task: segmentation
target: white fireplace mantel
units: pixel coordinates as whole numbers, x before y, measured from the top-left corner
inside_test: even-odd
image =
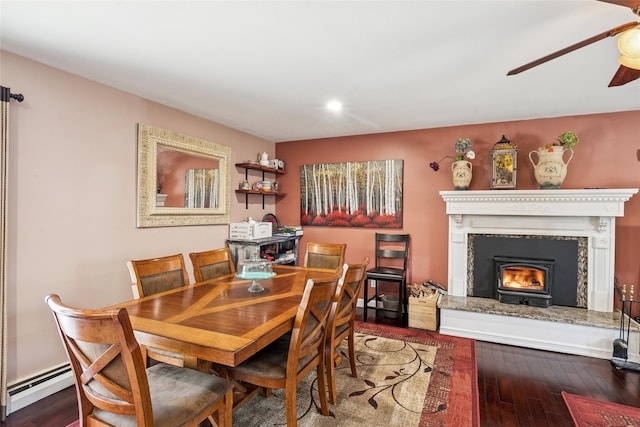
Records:
[[[615,249],[615,218],[624,216],[624,203],[637,193],[639,189],[557,189],[553,190],[491,190],[469,191],[440,191],[441,196],[446,203],[446,212],[449,216],[449,228],[448,261],[449,270],[448,289],[449,295],[467,297],[467,276],[468,234],[505,234],[561,236],[575,236],[588,238],[587,308],[594,311],[613,312],[613,288]]]

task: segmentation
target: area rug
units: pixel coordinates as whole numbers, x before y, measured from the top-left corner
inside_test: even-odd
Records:
[[[616,426],[633,427],[640,427],[640,408],[633,407],[605,401],[597,400],[581,396],[568,393],[563,391],[562,396],[568,408],[576,427],[612,427]]]
[[[338,394],[336,405],[329,405],[330,416],[321,416],[320,410],[315,372],[309,375],[297,388],[297,406],[298,426],[364,426],[371,425],[431,427],[440,426],[479,426],[479,414],[475,341],[469,339],[446,336],[422,330],[398,328],[368,323],[356,322],[356,354],[358,379],[351,377],[348,360],[346,342],[341,344],[342,364],[335,369]],[[285,399],[284,390],[274,390],[268,399],[260,392],[234,413],[233,424],[245,427],[258,426],[285,426]]]

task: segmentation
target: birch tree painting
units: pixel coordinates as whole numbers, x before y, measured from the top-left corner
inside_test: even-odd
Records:
[[[301,165],[301,225],[380,228],[402,228],[402,190],[403,160],[378,160],[374,161],[325,164]]]

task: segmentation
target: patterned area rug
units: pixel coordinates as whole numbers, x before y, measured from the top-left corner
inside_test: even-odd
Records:
[[[563,391],[562,396],[577,427],[588,427],[592,426],[605,427],[623,426],[628,427],[640,427],[640,408],[633,407],[589,398],[568,393]]]
[[[346,426],[380,425],[397,426],[479,426],[475,340],[446,336],[422,330],[407,329],[357,322],[356,352],[358,379],[351,377],[346,348],[346,342],[341,345],[342,363],[336,370],[338,397],[338,405],[329,405],[330,415],[326,417],[320,414],[315,371],[297,386],[297,408],[298,426]],[[234,413],[233,424],[245,427],[256,426],[285,425],[285,396],[283,390],[273,390],[272,396],[266,399],[261,392]]]
[[[315,371],[297,386],[297,404],[298,426],[331,426],[352,427],[370,426],[437,427],[448,426],[454,427],[479,426],[479,407],[475,340],[447,336],[427,331],[356,322],[356,354],[358,379],[351,377],[347,354],[346,343],[341,344],[342,362],[336,369],[338,404],[334,405],[329,404],[330,415],[325,417],[320,412]],[[260,392],[233,414],[233,425],[246,427],[285,426],[285,396],[283,390],[273,390],[272,396],[266,399]],[[66,427],[77,427],[77,421]]]

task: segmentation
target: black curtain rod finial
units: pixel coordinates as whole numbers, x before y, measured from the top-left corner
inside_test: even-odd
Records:
[[[10,88],[2,86],[0,86],[0,97],[2,102],[8,102],[12,99],[14,99],[18,101],[18,102],[22,102],[24,100],[24,96],[21,94],[14,94],[10,93]]]

